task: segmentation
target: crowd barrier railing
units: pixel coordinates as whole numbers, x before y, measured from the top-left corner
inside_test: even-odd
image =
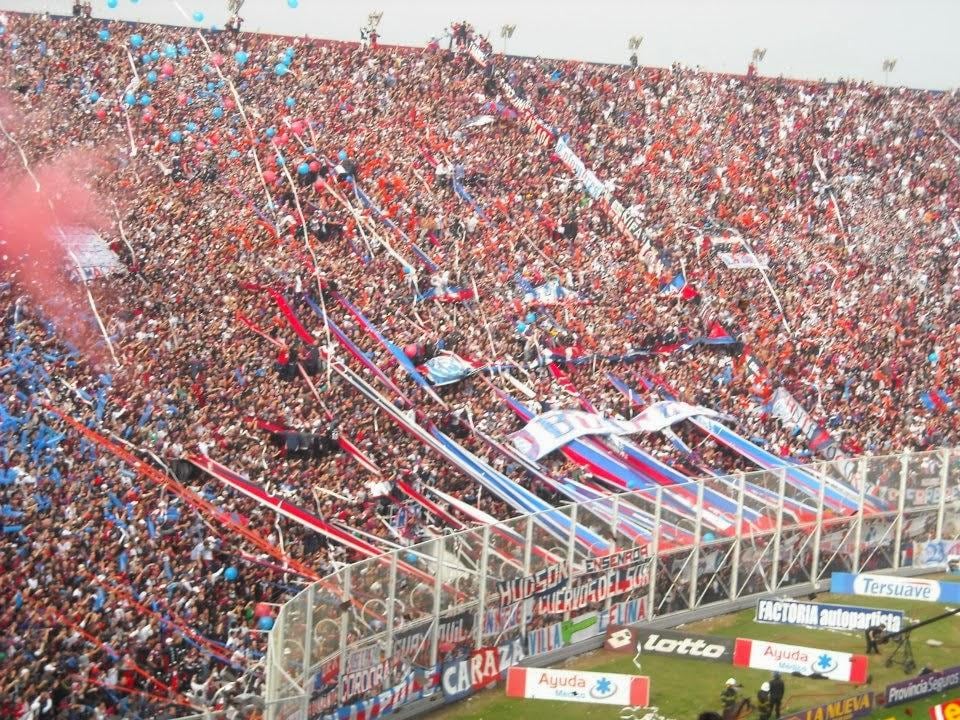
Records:
[[[478,678],[464,658],[495,652],[496,668],[536,659],[602,636],[608,624],[661,623],[673,616],[720,614],[754,596],[779,594],[804,586],[823,587],[833,572],[897,571],[914,565],[914,546],[933,539],[960,539],[960,448],[813,463],[803,468],[822,481],[817,495],[802,494],[785,481],[784,471],[741,473],[613,496],[455,533],[440,534],[426,542],[350,565],[312,584],[281,607],[268,640],[264,716],[270,720],[371,720],[427,696],[448,703],[471,694]],[[859,511],[843,514],[824,501],[827,483],[845,483],[860,500]],[[711,489],[734,499],[736,511],[721,513],[703,498]],[[577,534],[580,527],[604,541],[605,560]],[[558,532],[560,514],[572,521],[567,535]],[[644,522],[660,530],[644,540]],[[883,504],[864,502],[870,496]]]

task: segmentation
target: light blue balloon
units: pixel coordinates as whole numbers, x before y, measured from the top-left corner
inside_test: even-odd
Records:
[[[278,154],[276,158],[276,164],[280,166],[284,166],[285,164],[285,159],[282,154]]]
[[[156,71],[149,71],[146,76],[147,81],[152,84],[156,82],[158,78]]]
[[[190,53],[190,49],[185,45],[181,44],[178,49],[179,52],[182,57],[187,57]]]
[[[271,630],[274,624],[274,618],[267,616],[262,616],[258,621],[258,627],[260,630],[267,631]]]
[[[703,536],[703,541],[706,542],[711,542],[715,540],[716,540],[716,536],[711,532],[706,532]]]
[[[211,82],[207,82],[207,90],[209,91],[213,91],[216,87],[215,83]]]
[[[136,96],[132,93],[126,93],[124,96],[124,102],[129,106],[136,104]]]
[[[101,42],[105,42],[109,40],[110,36],[109,31],[105,29],[101,29],[98,33],[98,37]]]
[[[149,106],[152,100],[150,95],[145,93],[145,94],[141,95],[139,102],[142,106]]]
[[[240,157],[240,155],[239,151],[235,150],[231,150],[228,157],[231,159],[235,159],[239,157]]]
[[[164,54],[167,58],[174,59],[177,57],[177,49],[175,45],[167,43],[164,49]]]
[[[107,0],[107,6],[111,9],[115,9],[118,5],[118,0]]]
[[[94,91],[89,94],[88,98],[91,103],[96,103],[100,98],[101,97],[99,92],[95,91]]]
[[[230,566],[225,569],[224,574],[225,579],[229,581],[234,581],[239,577],[239,573],[236,567]]]
[[[406,553],[405,557],[406,563],[413,565],[417,563],[418,559],[416,554],[412,553]]]
[[[297,171],[299,175],[307,175],[310,170],[309,164],[304,162],[298,165]]]
[[[6,31],[6,29],[4,25],[0,24],[0,36],[4,35]]]
[[[154,50],[149,54],[151,61],[155,61],[159,60],[160,55],[159,51],[155,50]]]
[[[297,8],[299,4],[299,0],[287,0],[287,2],[288,6],[292,9],[296,9]]]
[[[188,122],[186,125],[186,130],[189,132],[196,132],[197,128],[197,127],[196,123],[192,122]]]
[[[204,13],[200,11],[196,11],[193,13],[193,17],[194,21],[199,23],[203,22],[204,18]]]
[[[296,102],[295,98],[291,97],[287,97],[285,101],[286,107],[291,108],[295,106]]]
[[[939,355],[935,350],[928,355],[928,360],[931,364],[935,364],[939,361]]]
[[[242,65],[248,61],[249,57],[248,53],[241,51],[237,51],[234,56],[235,60],[237,64]]]
[[[215,107],[212,111],[212,116],[216,119],[220,119],[224,116],[224,111],[222,107]]]
[[[131,2],[131,4],[138,4],[139,0],[130,0]]]
[[[150,64],[151,60],[151,58],[149,54],[146,54],[142,55],[141,60],[142,64],[146,65]]]
[[[277,130],[273,127],[271,127],[267,129],[265,134],[269,138],[273,138],[276,134]]]
[[[178,130],[174,130],[176,131],[171,132],[169,137],[172,143],[178,143],[182,142],[183,138],[182,133]]]
[[[289,73],[289,66],[283,63],[278,63],[275,67],[275,73],[279,78]]]
[[[143,42],[142,36],[138,34],[134,34],[130,39],[131,44],[134,48],[138,48],[142,46]]]
[[[341,162],[346,160],[348,159],[348,155],[345,150],[340,150],[338,153],[338,157]]]

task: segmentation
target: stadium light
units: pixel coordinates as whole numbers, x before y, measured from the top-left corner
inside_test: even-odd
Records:
[[[507,42],[513,35],[516,29],[516,24],[505,24],[501,26],[500,32],[500,36],[503,40],[503,54],[506,55]]]
[[[886,58],[882,64],[882,68],[885,74],[885,84],[889,86],[889,75],[895,68],[897,62],[897,58]]]

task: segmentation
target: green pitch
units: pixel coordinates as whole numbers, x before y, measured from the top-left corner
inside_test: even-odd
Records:
[[[770,673],[703,661],[644,655],[639,673],[632,661],[632,656],[601,650],[571,660],[562,667],[605,672],[648,675],[651,679],[651,704],[657,707],[659,716],[672,720],[694,720],[702,710],[719,710],[719,696],[726,678],[735,677],[743,686],[743,693],[754,699],[761,683],[769,679]],[[505,698],[502,681],[494,688],[430,714],[429,720],[501,720],[506,717],[527,720],[619,719],[622,711],[614,706]],[[754,608],[689,625],[676,629],[700,634],[750,638],[857,653],[865,652],[862,633],[847,633],[754,623]],[[952,617],[913,632],[912,643],[917,664],[939,670],[960,664],[960,617]],[[810,680],[787,676],[784,714],[854,694],[860,688],[851,684],[827,680]],[[941,604],[895,601],[873,598],[820,594],[817,602],[903,610],[911,623],[945,612],[948,608]],[[934,696],[886,709],[881,707],[871,717],[879,720],[927,720],[930,705],[960,696],[960,688],[954,688],[942,696]],[[870,656],[871,683],[864,687],[880,694],[888,684],[909,677],[898,667],[885,668],[884,658],[892,651],[892,644],[882,645],[883,657]],[[928,639],[940,640],[944,645],[935,648],[925,644]]]

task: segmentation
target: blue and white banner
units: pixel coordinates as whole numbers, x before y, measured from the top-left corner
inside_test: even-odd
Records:
[[[576,292],[565,288],[556,280],[551,280],[544,284],[533,288],[531,292],[526,293],[523,300],[528,304],[551,305],[555,305],[569,299],[577,299],[578,296]]]
[[[657,432],[678,422],[693,417],[720,417],[719,413],[706,408],[675,401],[664,401],[653,404],[631,420],[621,420],[575,410],[554,410],[535,417],[521,430],[509,436],[514,446],[530,460],[537,460],[583,435],[626,435],[642,432]]]
[[[757,604],[755,622],[766,624],[791,625],[822,629],[845,631],[861,631],[873,626],[883,624],[888,632],[898,632],[902,628],[904,613],[900,611],[806,602],[791,600],[760,599]]]
[[[469,362],[454,354],[441,354],[425,362],[422,368],[430,382],[436,386],[440,386],[454,383],[473,374],[477,369]]]
[[[934,602],[944,604],[960,602],[960,583],[953,583],[917,578],[867,574],[832,573],[830,591],[834,593],[917,601]]]
[[[960,562],[960,540],[933,540],[913,544],[913,566],[937,568],[946,568],[952,562]]]
[[[555,152],[563,164],[574,174],[575,178],[583,184],[585,190],[592,198],[596,199],[600,197],[606,192],[606,188],[593,171],[588,169],[583,162],[569,147],[563,137],[557,139]]]

